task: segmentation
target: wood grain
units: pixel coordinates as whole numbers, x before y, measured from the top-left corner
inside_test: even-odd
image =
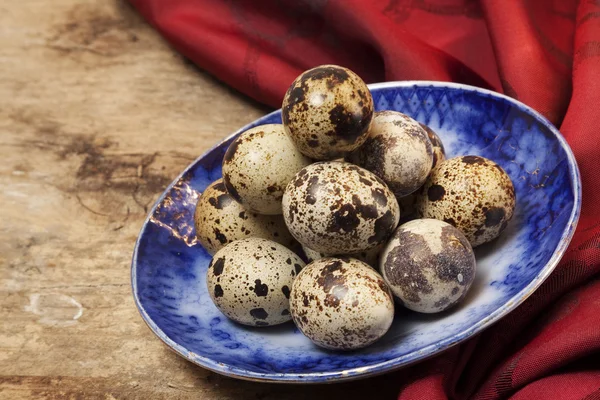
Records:
[[[131,296],[129,272],[133,245],[149,207],[174,177],[196,157],[231,132],[268,111],[203,73],[175,53],[123,0],[0,0],[0,172],[0,392],[1,399],[41,398],[46,399],[235,399],[294,399],[365,398],[378,393],[378,398],[394,398],[398,374],[349,384],[310,386],[260,384],[233,380],[192,365],[168,350],[149,330],[138,315]]]

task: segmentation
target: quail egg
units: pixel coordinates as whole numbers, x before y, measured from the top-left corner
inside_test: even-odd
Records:
[[[291,234],[303,245],[313,250],[327,254],[350,254],[364,251],[375,247],[385,241],[392,233],[398,224],[399,210],[396,198],[379,178],[370,172],[349,163],[341,162],[318,162],[302,169],[288,185],[283,197],[284,220]]]
[[[347,255],[349,257],[354,258],[365,263],[374,268],[378,268],[379,257],[384,248],[386,243],[382,243],[376,247],[361,252]],[[334,255],[329,255],[319,252],[313,250],[305,246],[302,247],[302,248],[308,262],[311,262],[322,258],[336,256]]]
[[[380,271],[392,291],[408,309],[424,313],[434,313],[448,309],[462,300],[473,282],[476,270],[476,262],[472,248],[463,233],[446,222],[433,219],[421,219],[409,222],[398,227],[381,256]]]
[[[366,140],[373,113],[373,102],[368,86],[353,72],[337,65],[324,65],[309,70],[301,74],[292,84],[285,95],[282,106],[282,118],[286,131],[302,153],[311,158],[319,160],[331,160],[342,156],[357,148]]]
[[[218,251],[213,257],[207,271],[207,283],[208,291],[214,303],[220,311],[229,318],[242,324],[256,326],[267,326],[279,324],[290,320],[289,299],[293,280],[304,266],[304,262],[290,250],[280,244],[266,239],[256,238],[250,238],[232,242]]]
[[[394,316],[394,305],[391,293],[381,276],[366,264],[356,259],[343,258],[325,258],[312,262],[301,271],[293,282],[290,298],[290,310],[294,321],[301,332],[319,346],[330,349],[350,350],[364,347],[376,341],[388,331]]]
[[[194,218],[197,239],[207,252],[212,255],[227,244],[237,240],[252,237],[258,237],[273,240],[289,248],[294,248],[297,243],[290,234],[281,215],[262,215],[247,211],[227,193],[224,183],[221,178],[205,188],[197,203]]]
[[[417,205],[420,214],[425,218],[433,218],[442,220],[449,223],[462,231],[474,248],[497,237],[506,227],[513,215],[515,204],[515,192],[511,179],[501,167],[493,161],[477,156],[469,155],[457,157],[443,161],[431,174],[420,192]]]
[[[393,111],[382,111],[375,114],[367,140],[363,145],[346,157],[347,161],[354,163],[374,173],[386,182],[395,195],[399,197],[405,196],[414,192],[422,186],[431,170],[433,162],[433,154],[432,145],[425,130],[413,119],[399,112]]]
[[[446,159],[446,155],[444,146],[441,140],[437,134],[428,126],[424,124],[420,123],[418,124],[425,130],[432,145],[433,159],[432,165],[432,169],[436,167],[440,163]]]
[[[300,153],[286,134],[281,124],[270,124],[255,127],[243,133],[232,142],[225,154],[222,167],[224,183],[229,194],[251,212],[270,215],[281,214],[281,199],[287,184],[298,171],[311,163],[311,160]]]
[[[420,217],[417,210],[417,202],[419,190],[417,191],[409,195],[397,198],[400,207],[401,215],[400,223],[404,223]],[[420,125],[427,133],[432,145],[433,155],[433,159],[432,170],[443,161],[446,159],[445,150],[442,142],[438,135],[430,128],[427,125],[421,124]]]

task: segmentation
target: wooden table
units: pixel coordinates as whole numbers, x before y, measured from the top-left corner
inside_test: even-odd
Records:
[[[130,259],[136,237],[149,207],[170,181],[198,155],[226,135],[268,111],[207,75],[180,57],[122,0],[0,0],[0,221],[0,399],[38,398],[55,399],[193,399],[335,399],[393,398],[398,390],[398,373],[354,383],[310,386],[260,384],[223,377],[191,364],[168,350],[145,325],[134,306],[130,286]]]

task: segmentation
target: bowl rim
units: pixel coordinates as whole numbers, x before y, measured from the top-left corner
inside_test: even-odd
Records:
[[[474,92],[491,97],[503,99],[531,115],[551,132],[561,145],[567,156],[570,178],[573,190],[573,205],[566,229],[562,233],[560,240],[551,257],[539,274],[534,277],[529,284],[510,298],[504,306],[497,309],[486,317],[450,337],[407,354],[367,366],[350,368],[341,371],[296,373],[256,372],[218,362],[190,351],[167,336],[154,322],[147,313],[138,297],[137,276],[138,256],[142,237],[154,213],[167,194],[184,175],[204,157],[220,147],[224,143],[253,126],[256,122],[280,113],[281,109],[276,110],[250,122],[225,138],[198,157],[185,168],[169,185],[158,198],[149,212],[142,226],[135,244],[131,266],[131,282],[134,301],[142,318],[153,333],[167,345],[170,349],[194,364],[220,374],[235,378],[253,381],[277,383],[316,383],[339,382],[370,377],[393,371],[437,355],[485,330],[518,307],[543,283],[555,268],[566,251],[575,231],[579,218],[581,206],[581,181],[579,169],[574,155],[566,140],[555,126],[537,111],[517,100],[497,92],[468,85],[449,82],[409,80],[411,81],[394,81],[368,84],[369,89],[390,89],[402,87],[435,87],[456,89]]]

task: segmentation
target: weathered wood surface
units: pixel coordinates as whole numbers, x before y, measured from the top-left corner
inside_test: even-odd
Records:
[[[272,385],[233,380],[192,365],[168,350],[148,329],[136,311],[131,295],[129,274],[131,251],[147,210],[167,184],[197,156],[221,138],[267,111],[190,65],[174,52],[123,0],[0,0],[0,221],[0,399],[40,398],[141,399],[271,399],[392,398],[397,391],[397,374],[355,383],[322,386]]]

